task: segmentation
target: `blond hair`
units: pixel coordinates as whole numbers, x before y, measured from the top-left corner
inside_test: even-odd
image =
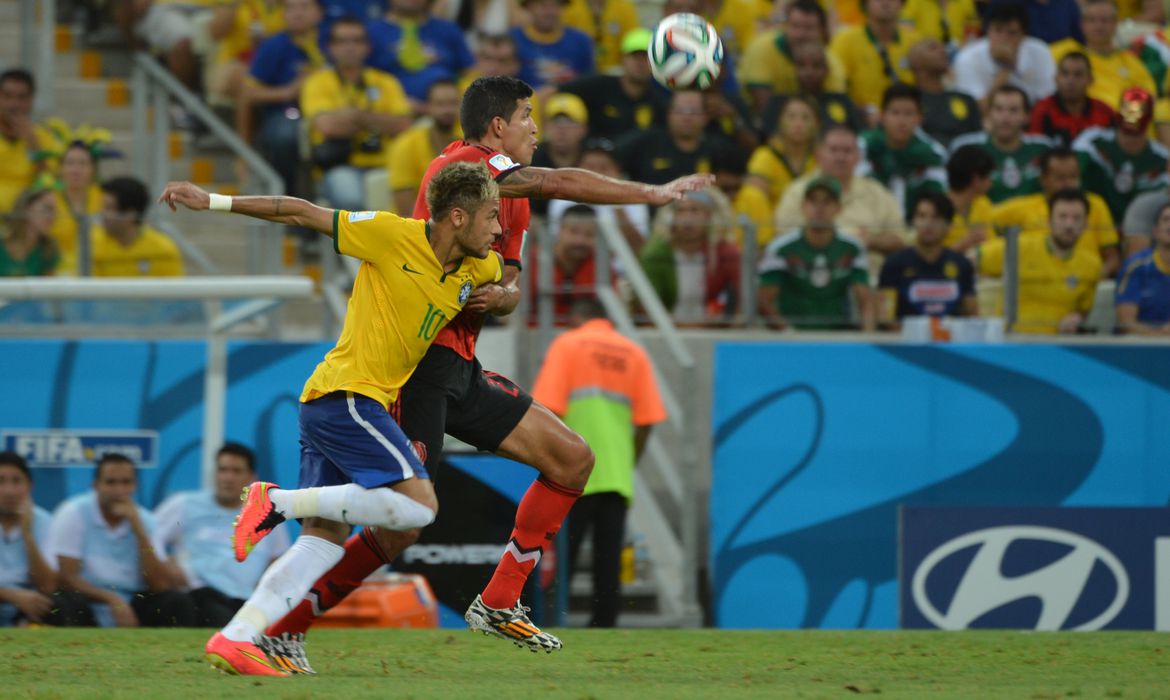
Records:
[[[483,161],[472,162],[455,162],[440,169],[431,179],[427,187],[425,196],[432,220],[438,221],[444,219],[455,209],[461,209],[473,215],[483,203],[499,198],[499,189]]]

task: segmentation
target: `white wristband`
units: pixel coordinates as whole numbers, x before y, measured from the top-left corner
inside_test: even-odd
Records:
[[[226,211],[231,212],[233,196],[224,195],[215,193],[210,193],[209,196],[210,197],[209,210],[214,211]]]

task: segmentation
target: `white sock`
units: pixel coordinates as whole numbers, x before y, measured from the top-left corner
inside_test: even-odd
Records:
[[[301,535],[288,551],[271,565],[262,577],[252,595],[221,632],[229,640],[240,642],[251,642],[273,622],[280,619],[300,603],[315,581],[327,572],[343,558],[344,548],[321,538]]]
[[[288,519],[311,517],[318,517],[353,525],[378,526],[393,530],[409,530],[427,526],[435,519],[435,512],[424,505],[388,487],[366,489],[356,484],[290,490],[280,489],[270,490],[269,495],[275,509]]]

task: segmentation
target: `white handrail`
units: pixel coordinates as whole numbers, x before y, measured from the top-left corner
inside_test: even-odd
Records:
[[[301,299],[313,296],[313,281],[307,278],[296,276],[221,276],[213,277],[140,279],[136,278],[25,278],[0,280],[0,300],[102,300],[123,299],[184,300],[219,300],[249,298]]]

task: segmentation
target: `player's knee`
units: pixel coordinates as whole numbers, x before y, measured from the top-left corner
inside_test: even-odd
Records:
[[[561,459],[557,460],[560,473],[551,477],[567,486],[583,487],[592,471],[595,460],[595,455],[586,441],[574,432],[571,437],[566,440],[561,451]]]
[[[407,548],[417,542],[422,532],[421,528],[402,531],[382,528],[374,528],[375,537],[380,547],[387,557],[392,560]]]

